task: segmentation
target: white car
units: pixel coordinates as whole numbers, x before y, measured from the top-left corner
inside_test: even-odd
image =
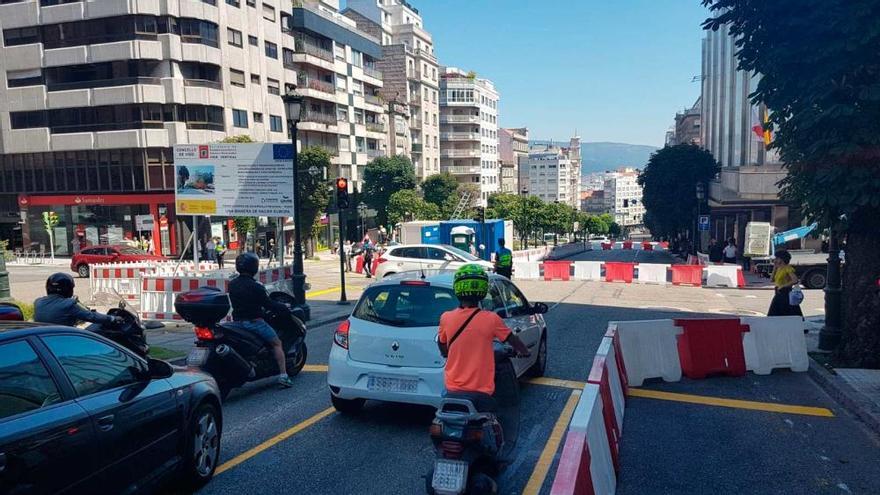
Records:
[[[369,400],[374,400],[438,406],[444,389],[444,360],[435,341],[442,312],[457,308],[459,303],[453,292],[454,271],[430,271],[424,278],[416,271],[379,280],[364,291],[350,318],[341,323],[335,332],[329,358],[328,382],[333,406],[341,412],[356,412]],[[512,358],[517,375],[542,376],[545,370],[547,359],[547,328],[542,314],[548,310],[543,303],[530,304],[520,290],[509,279],[490,273],[490,292],[481,304],[481,308],[497,312],[532,352],[529,358]]]
[[[487,271],[494,270],[493,264],[452,246],[446,245],[415,244],[411,245],[401,245],[391,247],[374,261],[376,265],[375,272],[376,278],[380,279],[390,275],[410,271],[451,269],[455,270],[466,264],[477,264],[484,267]]]

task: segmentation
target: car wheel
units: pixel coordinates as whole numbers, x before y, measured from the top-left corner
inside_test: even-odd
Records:
[[[334,408],[338,411],[345,414],[354,414],[360,411],[363,407],[365,403],[365,399],[342,399],[331,394],[331,402]]]
[[[812,289],[821,289],[825,287],[826,283],[826,273],[821,270],[813,270],[808,272],[804,278],[804,283],[807,288]]]
[[[307,345],[303,342],[300,346],[300,351],[296,355],[296,360],[286,360],[286,371],[289,376],[294,376],[300,373],[305,365],[308,354]]]
[[[188,437],[186,444],[186,450],[184,454],[184,465],[183,480],[189,488],[194,490],[206,484],[212,478],[218,464],[220,450],[221,428],[221,416],[217,408],[209,403],[203,403],[196,409],[186,433]]]
[[[87,264],[81,264],[77,266],[77,274],[82,278],[89,278],[90,272]]]
[[[547,358],[547,341],[546,334],[542,334],[537,353],[536,360],[526,373],[530,377],[541,377],[545,374]]]

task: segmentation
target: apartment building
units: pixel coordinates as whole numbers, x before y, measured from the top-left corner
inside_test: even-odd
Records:
[[[605,172],[603,196],[605,203],[605,211],[613,214],[615,222],[623,227],[632,227],[644,224],[645,207],[642,202],[643,190],[637,181],[640,171],[632,168],[622,168],[613,172]]]
[[[557,202],[567,204],[576,209],[580,209],[580,172],[581,166],[580,137],[572,137],[569,147],[561,147],[554,144],[546,144],[534,145],[530,147],[528,157],[528,185],[529,194],[534,195],[547,202]]]
[[[499,137],[499,148],[500,184],[502,193],[515,194],[521,193],[521,185],[527,187],[529,183],[527,162],[529,149],[528,136],[528,127],[520,128],[502,128],[498,129]]]
[[[675,119],[674,127],[668,134],[666,144],[670,146],[680,144],[691,144],[699,146],[702,144],[701,135],[701,110],[702,102],[700,97],[690,108],[676,114]]]
[[[479,204],[486,205],[488,196],[499,191],[498,109],[500,97],[491,80],[477,77],[474,72],[469,72],[453,67],[443,67],[440,80],[440,142],[441,170],[453,174],[460,183],[473,184],[479,188]]]
[[[49,251],[49,239],[41,220],[42,212],[53,210],[61,220],[54,228],[55,254],[69,255],[90,244],[113,243],[145,233],[153,239],[158,253],[176,254],[189,237],[189,218],[178,219],[174,206],[175,176],[172,155],[173,145],[216,142],[228,136],[247,135],[258,141],[281,142],[289,140],[282,94],[297,87],[308,101],[300,128],[301,146],[323,146],[332,152],[336,173],[357,179],[370,154],[382,154],[386,143],[382,109],[363,98],[383,86],[375,61],[382,55],[379,41],[357,31],[353,23],[333,11],[333,2],[302,1],[304,7],[292,9],[289,0],[167,0],[144,2],[117,0],[25,0],[0,4],[0,178],[0,238],[12,240],[11,247]],[[138,218],[152,217],[152,230],[138,232]]]
[[[722,166],[718,179],[710,183],[708,201],[711,211],[711,225],[709,235],[718,239],[735,238],[741,247],[744,238],[746,224],[751,221],[770,222],[781,231],[800,225],[800,219],[793,209],[779,198],[778,182],[787,175],[775,151],[767,151],[761,126],[765,109],[751,104],[748,97],[760,79],[760,75],[737,69],[735,40],[729,33],[727,26],[722,26],[716,31],[708,31],[702,43],[702,86],[700,112],[700,138],[702,146],[713,154]]]
[[[389,136],[393,141],[400,137],[395,153],[410,156],[420,179],[440,172],[439,81],[440,68],[435,53],[432,35],[425,30],[423,20],[418,10],[405,0],[348,0],[345,15],[356,21],[359,28],[381,39],[383,55],[377,65],[384,75],[384,87],[381,91],[382,100],[407,106],[399,112],[395,112],[396,118],[400,119],[395,136]]]

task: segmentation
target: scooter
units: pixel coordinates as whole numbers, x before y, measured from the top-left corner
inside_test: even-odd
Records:
[[[517,355],[512,346],[495,343],[495,374],[496,390],[493,396],[497,409],[493,411],[481,406],[479,399],[471,394],[449,394],[442,400],[430,429],[430,435],[436,451],[436,458],[432,469],[426,477],[426,492],[431,495],[488,494],[498,494],[498,477],[507,463],[506,458],[513,449],[518,435],[519,423],[519,395],[516,374],[510,358]]]
[[[146,360],[150,348],[145,337],[145,326],[135,312],[120,295],[118,306],[108,310],[107,315],[120,318],[121,323],[114,323],[102,324],[94,323],[87,326],[86,330],[96,333],[128,349]]]
[[[231,306],[228,295],[215,288],[204,287],[197,290],[178,294],[175,300],[175,310],[184,320],[193,324],[196,337],[196,344],[187,357],[187,366],[199,369],[212,375],[217,382],[222,398],[226,398],[231,390],[247,383],[279,374],[273,353],[258,336],[251,332],[220,323],[229,313]],[[294,311],[295,301],[292,296],[283,292],[274,292],[269,295],[270,299],[286,306],[288,311],[266,311],[265,319],[279,335],[285,353],[287,373],[290,377],[298,374],[304,366],[307,358],[307,348],[305,343],[306,327]]]

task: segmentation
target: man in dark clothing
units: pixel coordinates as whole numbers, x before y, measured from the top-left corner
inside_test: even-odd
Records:
[[[723,248],[717,242],[716,238],[711,238],[709,242],[709,261],[714,263],[718,263],[722,262],[723,258]]]
[[[272,350],[279,369],[278,382],[282,387],[290,388],[293,384],[287,373],[285,357],[282,343],[274,329],[263,319],[263,311],[267,309],[278,311],[289,311],[285,305],[272,301],[268,296],[264,286],[253,278],[259,270],[259,258],[253,253],[248,252],[240,255],[236,258],[236,269],[240,275],[229,283],[228,292],[232,308],[233,321],[231,325],[254,333],[262,339]]]
[[[104,325],[114,323],[122,320],[120,318],[91,311],[79,303],[73,295],[75,283],[70,275],[63,273],[55,273],[48,278],[46,284],[47,295],[36,299],[34,307],[34,321],[66,326],[75,326],[82,321]]]
[[[507,277],[508,279],[512,278],[512,266],[513,256],[512,251],[505,247],[505,240],[501,238],[498,240],[499,248],[495,255],[495,272],[500,275]]]

